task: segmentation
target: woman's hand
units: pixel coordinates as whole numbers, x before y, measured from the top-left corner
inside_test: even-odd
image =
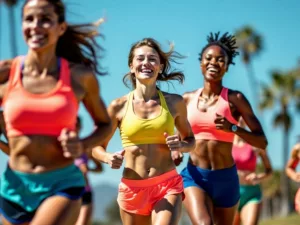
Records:
[[[123,150],[113,153],[106,153],[105,162],[110,165],[111,168],[114,169],[119,169],[122,165],[124,158],[125,150]]]
[[[232,132],[231,129],[232,124],[228,121],[225,117],[218,114],[216,114],[216,120],[215,118],[214,122],[216,126],[216,129],[221,130],[228,132]]]
[[[69,129],[65,128],[61,131],[60,137],[59,135],[58,140],[62,146],[63,154],[66,158],[76,158],[80,156],[81,156],[84,151],[83,145],[78,136],[77,132],[68,130]]]

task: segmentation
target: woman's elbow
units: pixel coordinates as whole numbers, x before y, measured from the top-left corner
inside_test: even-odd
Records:
[[[268,140],[267,140],[266,136],[264,136],[260,144],[261,146],[258,147],[262,149],[267,149],[268,144]]]

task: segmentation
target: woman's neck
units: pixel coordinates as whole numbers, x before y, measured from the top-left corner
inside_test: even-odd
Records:
[[[145,85],[139,84],[134,91],[135,100],[136,99],[142,99],[146,102],[158,95],[158,91],[156,87],[156,83],[155,83],[151,85]]]
[[[202,95],[203,95],[209,98],[214,96],[216,95],[220,95],[221,92],[223,88],[222,83],[222,81],[218,82],[209,82],[205,81],[204,86],[202,93]]]
[[[29,50],[25,60],[25,67],[28,67],[35,71],[39,73],[42,73],[46,71],[51,72],[56,70],[57,68],[57,57],[55,54],[55,52],[47,52],[47,54],[43,53],[39,53],[34,51]]]

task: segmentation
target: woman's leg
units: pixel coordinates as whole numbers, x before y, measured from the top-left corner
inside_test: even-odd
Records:
[[[211,225],[213,224],[212,215],[212,202],[205,192],[205,191],[197,187],[193,186],[184,189],[185,197],[185,199],[183,203],[187,211],[193,225]]]
[[[47,225],[74,225],[78,217],[80,210],[81,203],[81,199],[76,200],[72,200],[66,197],[62,196],[52,196],[43,201],[43,202],[39,207],[33,219],[30,224],[31,225],[42,225],[40,224]]]
[[[7,220],[2,216],[1,215],[2,224],[5,225],[29,225],[29,222],[24,223],[20,224],[19,223],[17,224],[12,223]]]
[[[258,202],[249,202],[242,208],[241,213],[241,220],[243,225],[258,225],[258,223],[260,215],[261,206],[262,204]]]
[[[234,206],[226,208],[216,207],[214,207],[214,221],[216,225],[232,225],[233,223],[234,218],[239,202],[237,202]]]
[[[238,213],[237,211],[234,217],[234,220],[233,225],[241,225],[241,220],[239,211]]]
[[[91,202],[90,204],[86,204],[81,206],[80,211],[80,213],[76,223],[76,225],[91,225],[92,223],[92,218],[93,206]]]
[[[154,207],[152,213],[152,225],[177,225],[179,221],[181,215],[182,203],[182,194],[178,194],[176,195],[169,195],[157,202]]]
[[[127,212],[124,210],[120,208],[120,213],[123,225],[151,225],[151,216],[149,215],[150,216],[139,215]]]

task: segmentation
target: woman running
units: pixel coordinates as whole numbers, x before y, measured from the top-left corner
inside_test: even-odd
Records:
[[[132,45],[129,55],[128,64],[130,71],[124,78],[126,83],[127,78],[131,81],[134,88],[130,93],[113,101],[109,106],[108,111],[112,121],[113,130],[110,135],[119,127],[123,147],[123,151],[114,153],[104,152],[110,139],[106,139],[105,144],[100,147],[93,149],[93,156],[99,160],[109,164],[112,168],[117,169],[121,167],[124,153],[125,163],[123,177],[119,186],[118,202],[123,225],[146,224],[178,224],[181,210],[183,187],[182,178],[177,172],[171,156],[171,151],[190,152],[194,147],[194,137],[190,126],[187,120],[186,107],[182,97],[178,95],[164,92],[157,88],[158,81],[178,80],[182,82],[185,74],[171,69],[171,65],[180,55],[172,50],[163,52],[160,46],[153,38],[146,38]],[[174,134],[175,126],[179,135]]]
[[[209,225],[213,224],[232,225],[234,216],[239,200],[239,182],[237,174],[237,170],[232,155],[232,146],[234,135],[238,135],[251,145],[263,149],[267,147],[267,141],[262,128],[249,103],[246,98],[241,92],[232,90],[223,86],[222,81],[225,74],[228,70],[230,64],[233,64],[233,58],[238,54],[236,44],[235,37],[226,33],[221,36],[218,33],[209,35],[207,44],[202,50],[199,57],[202,73],[204,77],[204,87],[194,91],[184,94],[184,99],[187,105],[188,118],[197,142],[194,151],[190,152],[190,156],[187,167],[181,173],[183,178],[186,197],[184,203],[191,220],[194,225],[199,224]],[[251,131],[248,131],[236,125],[240,117],[244,119]]]
[[[83,153],[80,157],[75,159],[75,165],[80,169],[84,176],[85,182],[85,188],[84,192],[82,196],[82,200],[80,212],[79,216],[77,220],[76,225],[91,225],[92,223],[93,209],[93,195],[91,186],[88,177],[88,173],[91,172],[95,172],[99,173],[103,171],[102,164],[98,161],[91,157],[90,156],[90,151],[87,150],[87,152]],[[80,132],[82,125],[80,117],[77,117],[77,121],[76,128],[77,133],[81,133]],[[94,167],[89,166],[89,161],[93,161]]]
[[[79,214],[81,203],[81,198],[85,184],[84,178],[81,172],[74,164],[74,159],[82,154],[84,150],[100,144],[110,132],[111,128],[110,120],[104,104],[99,95],[99,87],[95,74],[99,72],[96,61],[97,57],[96,53],[97,49],[95,38],[98,34],[94,25],[85,24],[70,26],[65,19],[65,7],[61,0],[26,0],[22,8],[22,29],[25,41],[28,47],[27,55],[6,61],[0,69],[0,97],[3,102],[4,116],[10,150],[8,166],[1,177],[0,196],[0,207],[4,225],[20,224],[25,225],[74,225]],[[76,120],[80,101],[84,104],[95,124],[95,129],[93,133],[84,139],[79,139],[76,129]]]
[[[286,173],[289,178],[298,183],[300,183],[300,172],[297,172],[296,169],[300,159],[300,144],[299,142],[293,146],[290,158],[286,166]],[[298,214],[300,214],[300,188],[299,188],[295,196],[295,202],[294,200],[295,205],[295,209]]]
[[[264,181],[271,176],[272,172],[271,164],[268,156],[265,150],[254,148],[250,145],[246,143],[243,139],[236,135],[234,141],[233,146],[232,153],[238,172],[240,187],[240,199],[237,213],[236,213],[234,221],[234,225],[256,225],[258,224],[261,208],[262,196],[262,192],[260,187],[260,183]],[[259,156],[264,167],[265,171],[261,173],[256,173],[257,157]],[[245,128],[246,126],[243,120],[241,118],[239,122],[239,127]]]

